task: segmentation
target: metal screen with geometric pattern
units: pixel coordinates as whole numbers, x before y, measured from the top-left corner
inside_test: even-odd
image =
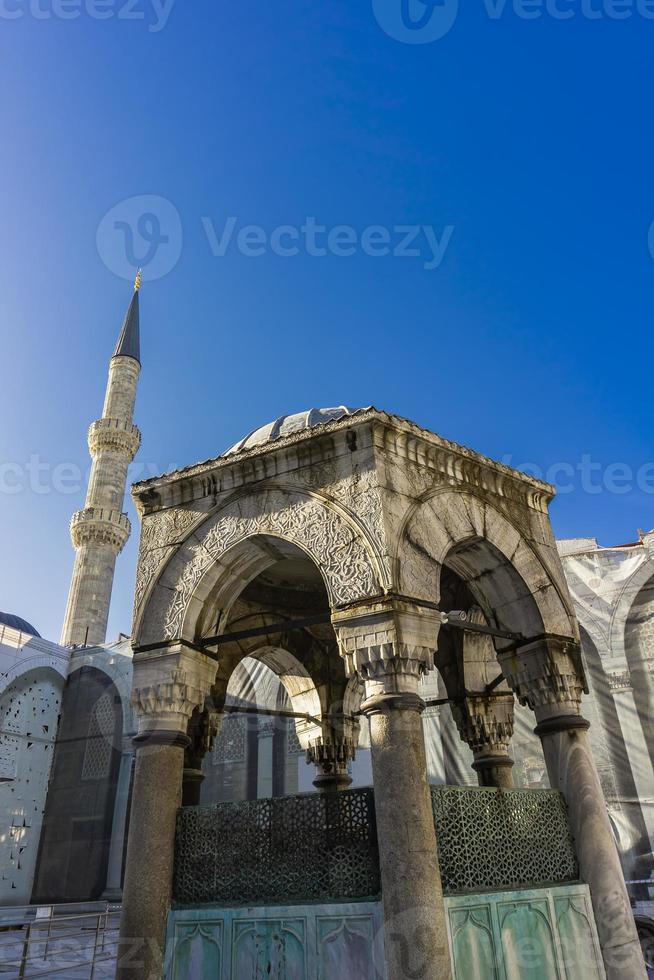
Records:
[[[186,807],[179,812],[175,856],[174,899],[177,904],[215,903],[220,904],[265,904],[374,898],[380,891],[378,857],[373,795],[371,789],[346,791],[335,794],[309,794],[203,807]]]
[[[89,724],[81,776],[82,780],[102,780],[108,777],[112,762],[115,719],[114,699],[110,693],[104,693],[94,705]]]
[[[443,890],[449,893],[551,884],[577,880],[579,871],[573,841],[569,830],[566,805],[561,793],[554,790],[506,790],[472,787],[431,786],[432,805],[437,835]]]
[[[175,854],[174,899],[176,906],[211,904],[224,907],[239,905],[273,905],[372,899],[380,895],[380,877],[373,790],[360,789],[331,794],[311,794],[201,807],[186,807],[179,811]],[[578,868],[563,798],[559,791],[490,789],[473,787],[430,786],[444,893],[448,894],[562,883],[578,879]]]

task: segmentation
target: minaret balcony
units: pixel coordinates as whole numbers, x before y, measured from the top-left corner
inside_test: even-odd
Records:
[[[140,430],[135,425],[128,421],[110,418],[103,418],[91,423],[88,434],[88,444],[91,455],[95,457],[104,451],[121,453],[132,460],[139,448],[141,440]]]
[[[86,544],[108,544],[115,548],[117,553],[121,551],[130,535],[131,527],[129,519],[125,513],[104,508],[90,507],[76,512],[71,519],[70,526],[71,539],[75,548],[79,548]]]

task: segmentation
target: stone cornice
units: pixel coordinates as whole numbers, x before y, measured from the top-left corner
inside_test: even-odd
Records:
[[[349,433],[355,431],[362,436],[355,449],[367,448],[393,454],[443,474],[455,483],[486,489],[495,494],[521,500],[530,507],[543,512],[555,494],[554,487],[477,453],[427,430],[406,419],[370,407],[330,422],[227,456],[220,456],[134,484],[131,491],[140,514],[190,502],[263,480],[274,478],[307,465],[352,453],[354,449]]]

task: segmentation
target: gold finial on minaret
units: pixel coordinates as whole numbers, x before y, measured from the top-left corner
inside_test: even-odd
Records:
[[[134,291],[140,291],[142,269],[138,267],[137,271],[134,284]]]

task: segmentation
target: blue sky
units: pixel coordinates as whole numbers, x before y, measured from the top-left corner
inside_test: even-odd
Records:
[[[131,291],[126,234],[113,226],[154,214],[131,244],[135,256],[147,258],[160,235],[168,236],[145,271],[141,302],[143,372],[135,417],[143,433],[139,476],[215,455],[259,423],[311,406],[376,404],[494,457],[559,478],[565,490],[551,508],[558,536],[597,536],[604,545],[633,540],[639,527],[653,527],[651,350],[654,261],[647,240],[654,213],[651,105],[654,29],[645,5],[621,6],[600,0],[558,0],[558,10],[470,0],[457,12],[452,0],[429,10],[418,0],[408,0],[414,30],[401,20],[401,0],[261,3],[177,0],[166,10],[141,0],[0,0],[1,127],[0,332],[3,370],[0,388],[0,541],[0,607],[25,616],[51,639],[59,635],[73,560],[67,521],[85,497],[80,481],[60,479],[64,463],[87,470],[86,428],[101,411],[107,364]],[[108,635],[129,630],[137,534],[120,558]],[[313,247],[302,230],[308,219],[325,228]],[[412,255],[400,255],[405,226],[413,230]],[[415,28],[424,14],[425,30],[444,35],[432,41]]]

